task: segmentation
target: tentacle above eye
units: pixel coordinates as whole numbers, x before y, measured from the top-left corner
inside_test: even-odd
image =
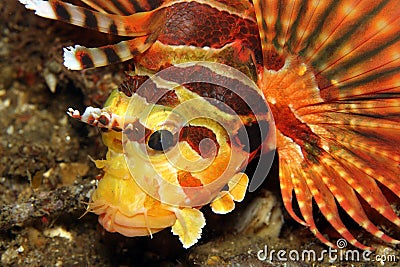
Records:
[[[79,120],[90,125],[110,130],[118,131],[122,131],[121,125],[123,125],[123,119],[121,116],[105,111],[104,109],[96,108],[90,106],[85,109],[83,115],[77,110],[70,108],[68,109],[67,114],[71,117],[75,119]]]

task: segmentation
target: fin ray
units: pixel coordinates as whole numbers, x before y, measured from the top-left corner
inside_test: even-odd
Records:
[[[122,36],[143,36],[154,32],[158,28],[163,16],[163,9],[137,13],[127,16],[123,16],[98,12],[92,10],[56,0],[42,1],[44,0],[20,0],[20,2],[26,6],[26,8],[34,10],[37,15],[51,19],[63,21],[67,23],[105,33]]]
[[[387,189],[400,199],[399,169],[400,160],[400,10],[396,0],[365,1],[359,0],[300,0],[254,0],[255,12],[263,49],[264,69],[259,84],[274,114],[277,128],[277,146],[282,197],[287,210],[295,220],[310,227],[311,231],[324,243],[332,245],[318,230],[313,218],[313,200],[331,225],[354,246],[365,249],[370,248],[358,241],[346,227],[339,217],[338,205],[359,224],[374,236],[395,244],[399,242],[379,228],[361,204],[367,203],[383,218],[399,226],[400,218],[383,192]],[[285,63],[280,69],[271,69],[271,50],[284,57]],[[302,218],[293,210],[294,195],[297,200]]]
[[[159,6],[161,2],[160,0],[111,0],[113,1],[107,0],[80,0],[84,3],[99,12],[113,14],[127,16],[136,13],[136,12],[149,11]]]
[[[113,63],[122,62],[131,59],[135,56],[144,52],[154,43],[147,35],[142,37],[138,37],[134,39],[120,42],[114,45],[109,45],[97,48],[88,48],[81,46],[69,47],[64,49],[64,64],[68,69],[75,70],[80,70],[89,68],[105,66]]]

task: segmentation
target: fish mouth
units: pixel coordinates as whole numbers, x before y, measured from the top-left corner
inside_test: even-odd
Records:
[[[99,214],[98,220],[101,225],[109,232],[117,232],[123,235],[128,237],[141,236],[146,236],[151,235],[164,229],[170,227],[175,223],[176,219],[176,215],[172,212],[165,210],[162,212],[157,212],[155,209],[151,210],[139,212],[132,216],[129,216],[123,213],[119,210],[112,207],[108,207],[103,213]]]
[[[164,204],[150,196],[139,187],[135,181],[126,169],[121,173],[108,172],[99,182],[96,189],[93,193],[88,208],[89,211],[99,215],[98,221],[108,232],[117,232],[125,236],[131,237],[136,236],[144,236],[151,235],[165,228],[172,226],[176,220],[176,216],[174,212],[169,210],[169,206]]]

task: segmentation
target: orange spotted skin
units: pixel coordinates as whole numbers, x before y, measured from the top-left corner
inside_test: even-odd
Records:
[[[256,108],[268,104],[276,123],[276,149],[279,156],[279,176],[283,203],[290,215],[298,222],[306,226],[325,244],[334,247],[333,241],[321,233],[315,222],[314,213],[317,208],[338,233],[356,248],[373,249],[370,244],[362,244],[347,227],[339,215],[339,207],[367,232],[378,239],[396,246],[400,241],[382,226],[375,223],[377,217],[391,223],[394,229],[400,229],[400,218],[392,203],[400,198],[400,9],[398,0],[328,0],[324,1],[304,0],[175,0],[155,1],[115,0],[110,5],[98,0],[83,0],[95,11],[71,6],[59,1],[52,0],[37,6],[28,3],[28,8],[37,10],[39,15],[104,32],[127,37],[127,41],[99,48],[76,47],[67,49],[65,66],[74,69],[97,67],[131,59],[140,68],[157,71],[182,63],[201,60],[226,64],[240,70],[257,84],[259,91],[243,88],[248,107],[234,94],[230,94],[217,86],[191,83],[185,85],[185,90],[200,97],[220,100],[237,113],[245,126],[228,146],[233,148],[242,146],[251,161],[260,150],[260,143],[269,139],[264,137],[247,148],[243,146],[241,133],[253,134],[251,128],[255,115],[249,112],[249,106]],[[109,129],[104,140],[109,149],[121,150],[121,139],[117,131],[122,131],[125,125],[118,125],[108,110],[103,110],[105,118],[99,122],[94,111],[88,120],[71,111],[70,115],[88,123]],[[191,152],[201,153],[198,142],[203,136],[215,141],[222,136],[218,131],[209,131],[211,123],[203,123],[187,130],[179,138],[188,142]],[[135,97],[135,91],[147,78],[134,74],[119,88],[128,97]],[[211,207],[218,212],[233,209],[233,201],[242,197],[233,194]],[[158,103],[169,108],[181,105],[176,91],[170,91]],[[147,102],[166,92],[154,84],[141,93]],[[178,172],[180,185],[200,186],[199,180],[186,172]],[[171,213],[161,213],[159,227],[171,224]],[[178,73],[199,70],[176,68],[176,76],[162,77],[179,84]],[[216,113],[227,116],[229,109],[215,103]],[[229,79],[222,74],[206,70],[207,76]],[[121,102],[114,102],[109,109],[121,107]],[[299,209],[294,209],[292,201],[297,201]],[[180,224],[175,229],[176,233],[182,233]],[[192,210],[185,215],[194,216],[197,212]],[[202,104],[207,105],[214,102],[208,99]],[[25,4],[34,0],[19,0]],[[216,150],[224,150],[222,143]],[[148,130],[145,140],[152,133]],[[392,196],[386,197],[389,190]],[[113,94],[111,100],[117,99]]]

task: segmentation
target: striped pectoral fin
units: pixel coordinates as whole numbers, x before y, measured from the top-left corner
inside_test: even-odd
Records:
[[[140,12],[126,16],[102,13],[60,1],[54,0],[45,1],[41,0],[20,0],[28,9],[35,10],[35,14],[47,18],[61,21],[78,26],[87,28],[105,33],[122,36],[141,36],[149,34],[155,31],[160,26],[163,10],[156,10],[145,12]]]
[[[260,35],[270,36],[262,32],[276,29],[276,36],[271,40],[265,36],[264,41],[271,46],[275,46],[278,52],[282,47],[289,54],[301,55],[303,62],[312,68],[321,93],[321,97],[327,100],[335,100],[368,95],[366,94],[398,92],[400,59],[399,49],[400,41],[400,11],[397,0],[377,1],[356,1],[350,0],[330,1],[304,1],[282,0],[277,11],[273,12],[266,11],[263,17],[265,30],[261,29]],[[280,17],[271,24],[269,22],[276,18],[268,13],[278,13]],[[275,2],[273,1],[258,0],[262,2]]]
[[[182,209],[175,209],[173,210],[177,218],[177,219],[171,230],[174,235],[178,235],[180,240],[182,243],[184,248],[188,248],[195,244],[201,238],[202,229],[205,225],[205,219],[203,214],[200,210],[193,208],[186,208]]]
[[[315,1],[276,0],[253,0],[254,7],[261,40],[266,79],[260,79],[260,85],[272,109],[280,136],[277,140],[282,196],[286,207],[295,220],[309,226],[312,232],[324,243],[331,245],[318,230],[313,219],[313,199],[329,223],[352,244],[360,248],[368,248],[353,237],[339,217],[338,204],[356,222],[373,235],[387,242],[398,243],[398,241],[388,236],[373,223],[382,217],[394,225],[400,226],[400,218],[383,192],[390,191],[400,199],[399,167],[400,163],[400,82],[400,56],[399,52],[400,12],[397,0],[367,1],[339,0]],[[293,191],[303,219],[292,208]],[[362,205],[364,201],[378,212],[371,215]],[[282,68],[278,68],[284,55],[287,59]]]
[[[243,173],[237,173],[228,183],[229,191],[221,191],[218,195],[210,204],[212,211],[217,214],[225,214],[231,212],[235,207],[234,201],[241,202],[244,198],[247,188],[249,181],[249,179],[247,175]]]
[[[147,50],[152,45],[154,40],[148,36],[141,37],[138,37],[134,39],[120,42],[114,45],[109,45],[97,48],[88,48],[81,46],[69,47],[64,49],[64,64],[68,69],[75,70],[80,70],[90,68],[105,66],[111,64],[125,61],[131,59],[135,56],[140,54]]]

